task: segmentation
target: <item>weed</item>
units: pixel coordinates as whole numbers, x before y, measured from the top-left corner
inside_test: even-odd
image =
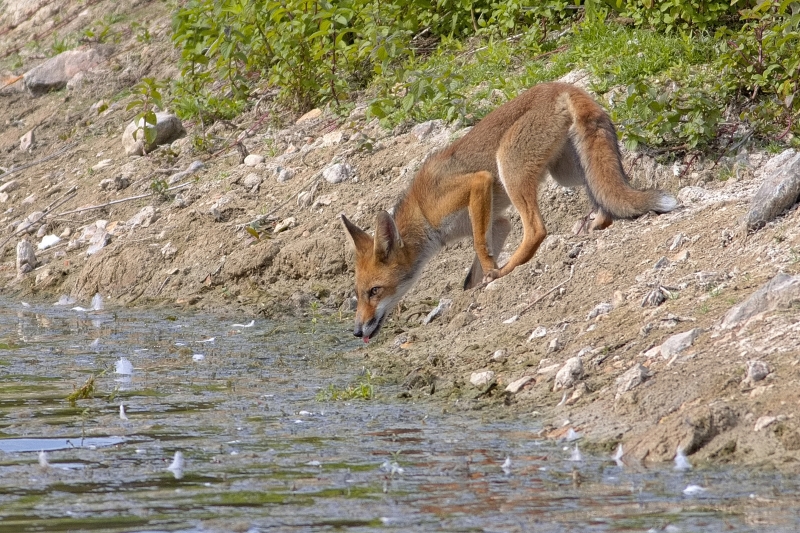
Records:
[[[138,135],[143,135],[144,139],[143,146],[146,152],[148,146],[152,145],[156,139],[157,132],[156,128],[157,120],[154,107],[162,108],[161,90],[165,85],[152,78],[145,78],[133,87],[133,92],[136,96],[128,105],[126,109],[129,110],[139,107],[139,111],[133,120],[137,124],[137,128],[133,134],[134,139],[137,139]]]
[[[78,400],[93,398],[96,388],[94,375],[90,375],[83,385],[76,389],[65,398],[73,408]]]
[[[331,383],[327,388],[323,389],[318,393],[316,398],[318,402],[327,401],[347,401],[357,399],[366,400],[370,400],[374,398],[374,389],[372,381],[372,376],[369,371],[365,371],[362,375],[359,376],[355,383],[348,384],[345,388],[340,388]]]

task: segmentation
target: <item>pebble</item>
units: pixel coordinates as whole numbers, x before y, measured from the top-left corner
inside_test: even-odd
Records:
[[[757,432],[761,430],[766,428],[772,424],[777,420],[777,417],[771,416],[763,416],[758,418],[756,422],[754,427],[754,431]]]
[[[274,174],[277,182],[282,183],[286,182],[292,179],[294,175],[294,171],[288,168],[283,167],[279,166],[275,170]]]
[[[528,342],[529,342],[536,339],[545,337],[547,334],[547,329],[541,326],[540,326],[535,329],[532,332],[528,338]]]
[[[245,166],[254,167],[264,162],[265,159],[264,156],[256,154],[250,154],[245,157],[244,162]]]
[[[295,217],[289,217],[276,224],[273,233],[279,233],[287,230],[292,228],[296,225],[296,221]]]
[[[158,219],[160,215],[154,206],[147,206],[143,208],[126,222],[126,225],[132,227],[138,226],[145,227],[149,227],[154,221]]]
[[[35,139],[34,132],[35,131],[31,130],[26,133],[20,138],[20,151],[26,152],[32,149],[35,143]]]
[[[336,163],[324,169],[322,174],[324,179],[329,183],[334,184],[340,183],[352,178],[355,174],[353,167],[348,163]]]
[[[613,310],[614,306],[610,303],[606,302],[602,302],[596,306],[588,313],[587,317],[587,321],[602,315],[608,314]]]
[[[487,385],[493,381],[495,377],[495,372],[489,370],[489,371],[476,372],[472,373],[470,379],[470,383],[474,386],[479,388]]]
[[[507,359],[507,351],[504,349],[497,349],[491,357],[491,361],[499,363],[504,363]]]
[[[749,360],[746,364],[747,367],[745,381],[751,384],[765,379],[770,373],[769,365],[765,362],[758,360]]]
[[[262,181],[262,177],[255,173],[249,173],[243,178],[242,183],[245,188],[254,192],[258,189]]]

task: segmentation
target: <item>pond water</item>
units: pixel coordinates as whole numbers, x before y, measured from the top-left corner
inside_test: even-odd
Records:
[[[676,472],[671,464],[650,467],[618,465],[613,459],[585,454],[574,461],[575,444],[539,440],[535,417],[483,420],[480,413],[443,413],[442,408],[398,399],[399,388],[366,374],[351,350],[357,345],[346,324],[309,319],[284,323],[254,319],[120,309],[87,312],[50,304],[0,301],[0,533],[34,531],[165,531],[230,532],[290,531],[693,532],[800,532],[800,483],[797,478],[762,469],[702,468]],[[67,401],[82,389],[94,389],[94,397]],[[352,384],[352,399],[335,399]],[[372,386],[377,396],[370,400],[360,399]]]

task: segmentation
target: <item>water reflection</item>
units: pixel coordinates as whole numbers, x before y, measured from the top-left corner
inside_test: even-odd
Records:
[[[312,323],[275,324],[246,317],[179,316],[161,311],[98,310],[78,313],[65,306],[0,304],[0,451],[0,532],[39,531],[412,531],[661,532],[800,531],[800,488],[795,477],[757,469],[710,469],[675,470],[671,463],[652,469],[627,464],[623,452],[602,458],[583,452],[582,435],[570,432],[561,444],[538,440],[538,427],[528,419],[487,421],[396,400],[398,390],[381,383],[378,400],[318,403],[316,394],[330,385],[342,386],[358,377],[364,360],[347,352],[356,345],[347,334],[347,325]],[[70,405],[66,398],[94,375],[95,393]]]

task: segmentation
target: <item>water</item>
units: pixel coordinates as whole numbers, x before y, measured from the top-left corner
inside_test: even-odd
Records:
[[[574,443],[552,443],[538,439],[535,419],[482,420],[479,414],[442,413],[441,406],[418,405],[396,398],[400,389],[364,375],[346,325],[304,322],[276,323],[245,317],[174,315],[172,311],[105,310],[85,313],[41,303],[27,307],[5,300],[0,303],[0,533],[34,531],[166,531],[229,532],[292,531],[691,532],[800,532],[800,484],[796,478],[761,469],[697,468],[681,473],[668,463],[654,468],[627,466],[582,451],[578,462]],[[376,400],[320,401],[352,383],[371,383],[379,393]],[[66,401],[94,375],[95,398]]]

